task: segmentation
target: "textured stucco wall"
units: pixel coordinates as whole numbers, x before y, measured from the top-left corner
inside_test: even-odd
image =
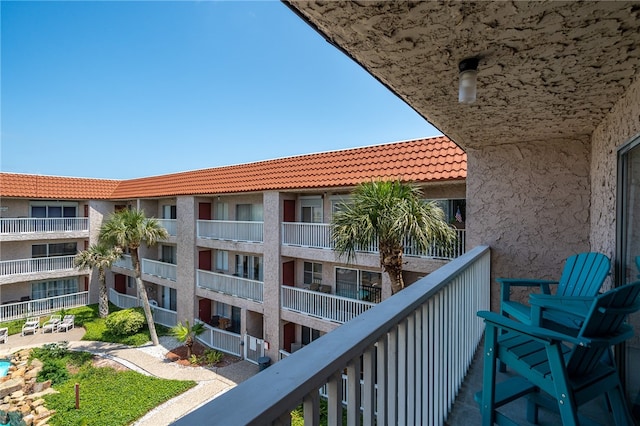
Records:
[[[638,79],[618,101],[606,118],[598,125],[592,136],[593,157],[591,171],[593,183],[592,198],[591,239],[593,249],[607,254],[614,258],[616,243],[616,220],[617,149],[626,143],[632,138],[640,133],[640,79]]]
[[[494,278],[500,276],[546,278],[559,278],[565,257],[589,249],[589,209],[590,205],[589,148],[587,143],[575,140],[553,141],[543,140],[522,145],[505,143],[500,145],[468,150],[467,209],[467,249],[472,248],[482,243],[492,247],[492,282],[495,286]],[[496,287],[492,291],[492,307],[496,308],[500,290]],[[529,288],[515,297],[526,298]]]

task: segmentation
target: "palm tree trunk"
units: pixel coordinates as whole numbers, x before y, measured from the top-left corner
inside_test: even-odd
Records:
[[[137,248],[131,250],[131,254],[135,272],[137,285],[140,297],[147,322],[151,339],[153,345],[157,346],[159,342],[152,313],[147,294],[146,289],[141,278],[141,270]]]
[[[404,288],[404,283],[402,274],[403,256],[403,247],[391,246],[380,243],[380,261],[384,271],[388,274],[391,284],[391,293],[395,294]]]
[[[106,318],[109,313],[108,298],[106,282],[105,272],[104,268],[100,268],[99,271],[99,316],[102,318]]]

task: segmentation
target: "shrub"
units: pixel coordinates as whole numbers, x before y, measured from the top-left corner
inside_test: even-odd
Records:
[[[55,385],[61,384],[67,381],[70,376],[65,363],[61,360],[57,359],[49,359],[43,362],[43,366],[41,370],[37,375],[37,379],[40,383],[51,379],[52,384]]]
[[[223,359],[224,355],[222,352],[211,349],[206,349],[203,354],[202,357],[205,363],[208,364],[213,365],[219,362]]]
[[[137,333],[144,325],[146,320],[144,315],[141,311],[141,309],[126,309],[109,314],[105,321],[106,328],[111,334],[119,336],[128,336]]]

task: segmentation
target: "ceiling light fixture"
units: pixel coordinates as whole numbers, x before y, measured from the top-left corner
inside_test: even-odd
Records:
[[[459,64],[459,103],[470,104],[476,101],[477,83],[477,70],[479,59],[477,58],[468,58],[462,60]]]

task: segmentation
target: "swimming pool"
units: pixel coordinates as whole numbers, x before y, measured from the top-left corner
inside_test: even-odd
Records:
[[[0,377],[3,377],[7,375],[8,370],[11,365],[11,362],[8,360],[0,360]]]

